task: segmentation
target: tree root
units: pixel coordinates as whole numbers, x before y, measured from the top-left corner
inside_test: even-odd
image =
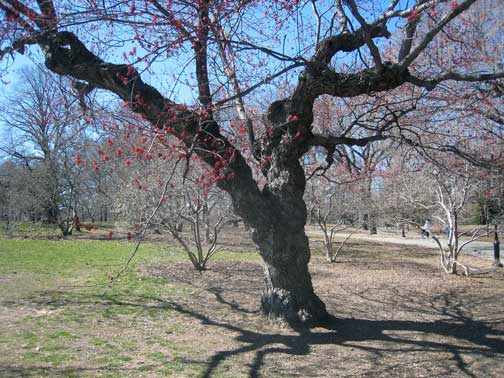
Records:
[[[497,269],[497,268],[496,264],[486,268],[474,268],[463,264],[457,261],[456,261],[452,263],[456,266],[460,266],[464,271],[464,275],[468,277],[470,275],[475,275],[491,273]]]

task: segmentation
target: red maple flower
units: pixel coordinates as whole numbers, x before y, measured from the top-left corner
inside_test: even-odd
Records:
[[[413,21],[414,20],[418,17],[419,17],[419,14],[417,10],[413,10],[407,18],[409,22]]]

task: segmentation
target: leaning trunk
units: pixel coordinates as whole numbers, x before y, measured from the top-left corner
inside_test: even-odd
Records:
[[[324,304],[314,292],[308,266],[310,259],[309,243],[304,230],[307,219],[307,211],[303,196],[305,185],[304,173],[297,159],[273,162],[267,172],[267,184],[261,191],[253,179],[250,168],[245,166],[242,159],[239,155],[234,162],[236,175],[232,181],[219,182],[219,185],[231,195],[235,211],[243,220],[264,262],[265,282],[261,303],[261,312],[271,319],[294,323],[316,323],[325,320],[328,315]]]
[[[304,173],[297,159],[280,160],[273,162],[268,172],[268,183],[260,193],[260,200],[253,203],[243,203],[235,209],[250,226],[251,235],[264,262],[265,274],[265,285],[261,302],[261,312],[271,319],[283,321],[290,323],[316,323],[325,320],[328,315],[324,304],[314,292],[308,266],[310,259],[309,242],[304,230],[307,219],[307,211],[303,196],[305,185]]]

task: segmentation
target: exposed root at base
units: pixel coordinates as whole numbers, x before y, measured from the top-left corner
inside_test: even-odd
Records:
[[[261,302],[261,313],[276,324],[283,325],[297,326],[301,325],[310,326],[325,322],[329,316],[324,303],[314,294],[310,295],[310,299],[303,301],[303,304],[299,304],[299,299],[296,299],[292,294],[282,290],[277,289],[263,294]]]

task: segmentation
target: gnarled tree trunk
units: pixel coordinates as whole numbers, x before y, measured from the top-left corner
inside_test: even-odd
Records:
[[[304,229],[291,227],[279,224],[272,228],[270,236],[258,242],[259,250],[264,261],[265,285],[261,302],[261,312],[270,318],[284,320],[290,323],[303,322],[301,323],[323,321],[328,315],[324,304],[314,292],[308,266],[310,255],[308,240],[304,233]]]
[[[304,230],[306,219],[306,207],[302,198],[291,200],[277,196],[273,196],[268,199],[270,211],[267,215],[268,223],[259,225],[252,229],[251,235],[264,262],[265,285],[262,296],[261,305],[261,312],[272,319],[285,321],[289,323],[314,323],[322,321],[327,318],[327,312],[324,304],[314,292],[308,266],[310,259],[309,242]]]
[[[265,284],[261,302],[261,312],[271,319],[285,321],[289,323],[317,323],[325,320],[328,315],[325,305],[314,292],[308,266],[310,259],[309,243],[304,229],[307,219],[307,209],[303,198],[306,182],[304,171],[297,157],[283,151],[272,155],[271,163],[263,169],[268,184],[261,190],[257,189],[257,196],[254,202],[243,201],[243,196],[237,194],[237,188],[226,188],[232,196],[236,212],[241,215],[250,228],[250,233],[264,262]],[[256,184],[251,182],[251,187],[257,188]],[[255,191],[248,190],[248,196]]]

